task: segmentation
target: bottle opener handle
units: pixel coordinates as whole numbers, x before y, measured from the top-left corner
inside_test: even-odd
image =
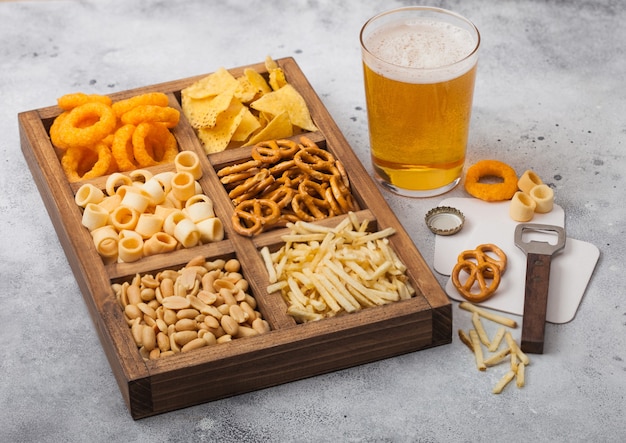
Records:
[[[552,256],[564,248],[566,239],[565,232],[563,228],[557,226],[540,224],[527,224],[518,224],[515,231],[515,244],[527,255],[527,264],[525,284],[525,295],[522,327],[521,346],[523,352],[541,354],[543,350],[549,285],[549,279]],[[529,232],[536,232],[544,234],[556,234],[557,238],[556,244],[535,240],[525,241],[524,236]]]

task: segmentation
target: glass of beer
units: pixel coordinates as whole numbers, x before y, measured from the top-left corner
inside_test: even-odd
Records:
[[[397,194],[413,197],[430,197],[449,191],[459,183],[464,165],[469,129],[480,37],[479,31],[470,21],[455,13],[434,7],[404,7],[376,15],[364,24],[360,34],[372,161],[376,177],[383,186]]]

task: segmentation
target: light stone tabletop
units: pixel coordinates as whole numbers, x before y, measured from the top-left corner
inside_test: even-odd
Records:
[[[453,302],[453,342],[446,345],[135,421],[129,415],[68,263],[20,149],[17,113],[55,104],[58,96],[75,91],[105,94],[263,61],[264,57],[294,57],[364,165],[371,174],[358,34],[361,26],[374,13],[415,2],[386,0],[162,1],[0,1],[0,322],[0,442],[329,441],[420,441],[431,442],[484,441],[616,442],[626,440],[626,309],[625,245],[626,131],[626,3],[618,0],[452,0],[431,2],[469,17],[481,31],[482,42],[467,163],[497,157],[520,171],[533,168],[555,191],[558,204],[565,209],[567,236],[595,245],[601,251],[599,260],[574,319],[566,324],[546,324],[545,354],[532,356],[524,389],[508,386],[500,396],[490,392],[502,373],[476,371],[470,351],[457,339],[456,330],[471,327],[470,316]],[[461,185],[443,197],[410,199],[383,194],[428,263],[432,266],[436,240],[423,223],[424,213],[447,197],[468,197]],[[443,287],[448,278],[436,274]]]

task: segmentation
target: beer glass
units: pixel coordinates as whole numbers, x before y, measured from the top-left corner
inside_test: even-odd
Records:
[[[377,180],[385,187],[398,194],[413,197],[430,197],[449,191],[459,183],[464,165],[469,129],[480,37],[478,30],[470,21],[450,11],[432,7],[404,7],[376,15],[364,24],[360,34],[372,162]]]

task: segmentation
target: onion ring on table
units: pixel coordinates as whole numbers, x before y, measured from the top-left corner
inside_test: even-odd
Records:
[[[173,162],[178,152],[177,143],[173,134],[163,124],[149,123],[139,123],[132,134],[132,143],[134,159],[140,167],[147,167],[165,163]]]
[[[174,108],[152,105],[138,105],[122,115],[120,118],[122,123],[138,125],[141,123],[160,123],[165,125],[166,127],[171,128],[178,124],[180,117],[180,112]]]
[[[116,102],[111,105],[114,112],[118,118],[132,109],[140,105],[152,105],[165,107],[169,105],[169,100],[166,94],[159,92],[153,92],[138,95]]]
[[[478,265],[472,261],[465,260],[457,262],[452,272],[452,281],[458,292],[466,299],[471,302],[477,303],[487,300],[494,294],[500,283],[501,276],[499,267],[489,262],[482,262]],[[468,272],[468,278],[463,282],[460,281],[460,275],[462,271]],[[485,274],[492,273],[493,277],[490,284],[487,282],[488,278]]]
[[[277,203],[268,199],[254,199],[244,201],[237,205],[232,217],[232,221],[235,231],[242,235],[250,237],[259,233],[267,226],[271,226],[280,220],[280,209]]]
[[[473,250],[467,250],[460,253],[457,259],[458,262],[467,261],[474,261],[477,265],[484,262],[491,263],[499,268],[501,275],[505,272],[507,265],[507,256],[500,248],[493,244],[481,244]],[[493,274],[489,269],[482,274],[488,278],[494,278]],[[489,254],[495,254],[495,257]]]
[[[80,147],[93,146],[111,133],[116,128],[116,119],[115,115],[110,107],[100,102],[89,102],[71,109],[68,114],[61,122],[58,128],[58,136],[62,143],[70,147]]]
[[[61,97],[57,99],[57,103],[60,108],[66,111],[68,111],[78,106],[91,102],[99,102],[111,107],[112,102],[111,98],[107,96],[103,95],[95,94],[87,94],[80,92],[76,93],[65,94]]]
[[[66,150],[61,159],[61,165],[69,181],[74,182],[103,176],[111,173],[111,166],[114,162],[111,152],[107,145],[103,143],[98,143],[93,149],[89,148],[72,147]]]
[[[469,167],[465,180],[465,189],[471,195],[485,201],[497,201],[510,200],[517,191],[517,185],[518,179],[515,170],[510,166],[505,163],[495,160],[482,160]],[[481,179],[488,176],[494,176],[502,179],[502,183],[480,183]]]

